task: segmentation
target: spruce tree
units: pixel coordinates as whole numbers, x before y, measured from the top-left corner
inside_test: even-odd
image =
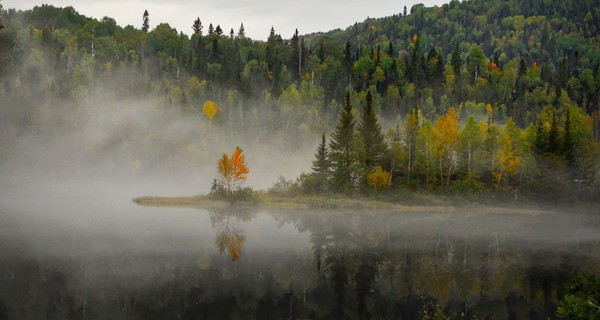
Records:
[[[551,116],[550,128],[548,134],[548,151],[551,153],[558,154],[560,150],[559,137],[558,121],[557,120],[556,112],[553,108]]]
[[[145,10],[143,14],[143,22],[141,30],[144,32],[148,32],[149,28],[149,14],[147,10]]]
[[[327,148],[325,135],[323,132],[321,144],[318,147],[317,151],[315,155],[315,159],[312,163],[312,173],[316,183],[317,187],[320,192],[326,191],[327,187],[327,182],[329,178],[330,170],[330,166],[328,156],[329,153]]]
[[[387,147],[381,124],[378,121],[373,108],[372,94],[367,90],[366,103],[364,107],[361,120],[357,127],[364,144],[364,152],[363,156],[365,169],[369,172],[377,165],[382,165],[387,151]]]
[[[461,76],[461,71],[462,63],[460,50],[458,44],[457,44],[452,54],[451,60],[451,64],[455,75],[457,78]]]
[[[567,106],[565,112],[564,116],[563,131],[562,151],[565,158],[569,166],[573,166],[575,158],[574,150],[574,146],[572,138],[571,121],[570,110],[570,106]]]
[[[240,38],[245,38],[245,29],[243,24],[242,22],[238,31],[237,37]]]
[[[202,31],[203,27],[200,18],[198,17],[194,22],[192,26],[192,28],[194,32],[194,34],[200,35],[201,37],[202,33]]]
[[[352,161],[351,154],[353,146],[353,140],[355,121],[350,102],[350,93],[347,91],[344,109],[340,115],[336,130],[331,134],[330,149],[330,160],[332,171],[332,178],[331,185],[332,189],[339,192],[350,191],[353,189],[352,166]]]

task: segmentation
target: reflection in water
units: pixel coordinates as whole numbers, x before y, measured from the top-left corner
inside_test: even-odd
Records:
[[[243,229],[238,226],[240,220],[239,216],[231,215],[227,209],[222,211],[216,211],[210,212],[211,220],[213,227],[217,229],[217,234],[215,239],[215,243],[220,253],[223,253],[227,249],[231,257],[232,261],[238,260],[241,250],[245,244],[246,237],[243,233]],[[249,212],[242,212],[242,214],[246,214]],[[237,212],[239,213],[239,208]]]
[[[573,271],[600,272],[600,240],[596,231],[588,225],[598,225],[596,216],[588,219],[546,215],[520,216],[362,213],[354,212],[261,212],[231,209],[226,211],[199,212],[210,229],[199,232],[186,250],[175,252],[143,251],[133,248],[102,255],[50,256],[26,255],[7,245],[0,246],[0,319],[46,318],[51,319],[73,318],[158,319],[282,319],[420,319],[425,306],[436,305],[455,318],[524,319],[554,318],[557,288]],[[183,245],[186,237],[173,232],[169,237]],[[235,263],[218,257],[226,251]],[[556,229],[547,221],[556,221]]]

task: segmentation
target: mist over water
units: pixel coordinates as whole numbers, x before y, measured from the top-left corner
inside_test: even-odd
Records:
[[[2,104],[5,120],[0,175],[0,318],[16,319],[35,318],[180,318],[279,318],[338,318],[353,314],[415,318],[427,297],[457,313],[464,312],[466,305],[473,315],[491,315],[502,318],[514,313],[535,314],[531,318],[553,317],[557,286],[575,271],[597,272],[600,261],[600,221],[597,216],[575,212],[488,214],[475,211],[439,213],[415,213],[344,211],[264,211],[235,209],[220,211],[180,208],[152,208],[136,206],[131,199],[143,195],[192,195],[207,192],[216,173],[217,158],[239,145],[244,149],[251,171],[246,185],[265,190],[281,175],[294,179],[300,172],[309,170],[314,151],[310,147],[282,148],[280,144],[257,140],[253,132],[228,133],[194,113],[166,108],[150,100],[108,101],[87,101],[64,116],[56,105],[22,124],[14,119],[27,118],[27,110],[13,105]],[[536,293],[549,298],[546,305],[529,297]],[[492,307],[499,303],[507,306],[498,311]],[[522,304],[510,302],[515,296]]]

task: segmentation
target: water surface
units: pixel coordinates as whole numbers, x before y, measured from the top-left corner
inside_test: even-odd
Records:
[[[484,214],[471,210],[458,213],[405,213],[392,212],[230,209],[217,211],[186,208],[156,208],[135,206],[130,199],[137,194],[124,187],[96,184],[93,189],[66,184],[50,188],[42,185],[7,191],[0,201],[0,319],[63,319],[67,318],[110,319],[298,319],[364,318],[417,319],[425,306],[438,305],[449,314],[492,319],[543,319],[554,317],[557,288],[574,272],[600,272],[600,217],[575,212],[534,214]]]

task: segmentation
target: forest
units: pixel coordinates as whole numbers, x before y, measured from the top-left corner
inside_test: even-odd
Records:
[[[276,187],[287,192],[344,194],[393,195],[408,191],[450,194],[493,194],[510,198],[598,201],[600,188],[600,7],[595,0],[578,1],[576,5],[560,0],[454,1],[430,8],[419,4],[382,18],[369,18],[346,28],[312,34],[279,35],[272,27],[265,42],[246,37],[243,22],[237,30],[224,30],[207,16],[190,21],[190,30],[176,30],[165,22],[151,24],[152,13],[140,8],[140,26],[119,26],[113,18],[105,17],[100,20],[81,15],[72,7],[37,6],[29,10],[0,9],[0,104],[20,106],[18,111],[3,115],[0,147],[10,151],[11,135],[8,124],[19,123],[19,130],[46,130],[38,120],[47,107],[62,108],[63,113],[77,114],[77,105],[93,99],[114,100],[154,97],[162,107],[197,116],[207,129],[192,145],[173,146],[174,157],[196,160],[203,157],[203,146],[214,142],[210,128],[220,127],[219,134],[248,142],[271,145],[284,150],[308,146],[316,150],[311,170],[292,181],[282,179]],[[150,148],[156,136],[138,142]],[[65,120],[64,127],[77,126],[76,121]]]

